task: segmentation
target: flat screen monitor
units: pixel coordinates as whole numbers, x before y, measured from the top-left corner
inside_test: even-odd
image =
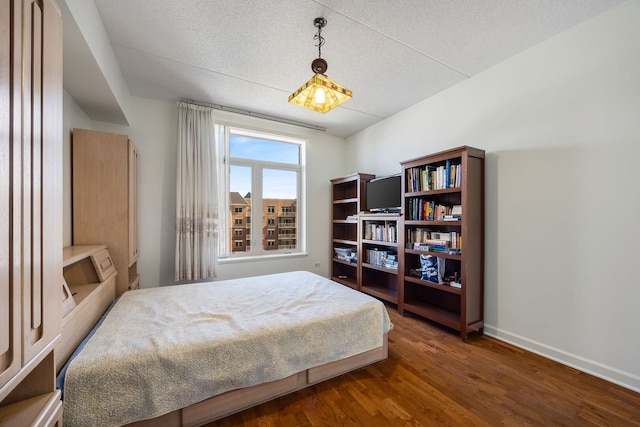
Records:
[[[401,176],[399,174],[376,178],[366,182],[366,210],[373,212],[400,212],[401,208]]]

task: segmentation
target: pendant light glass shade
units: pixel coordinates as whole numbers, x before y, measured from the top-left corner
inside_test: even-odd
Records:
[[[352,97],[352,92],[332,80],[324,74],[328,66],[326,61],[321,58],[321,48],[324,43],[324,39],[321,35],[322,28],[326,25],[327,21],[323,17],[319,17],[314,20],[314,26],[319,30],[313,39],[318,40],[318,58],[313,61],[311,65],[311,69],[315,74],[312,78],[289,96],[289,102],[318,112],[325,113],[336,107]]]
[[[332,80],[324,74],[317,73],[307,82],[289,96],[289,102],[318,112],[325,113],[336,107],[352,97],[352,92]]]

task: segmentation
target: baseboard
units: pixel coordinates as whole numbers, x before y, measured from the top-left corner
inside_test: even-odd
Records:
[[[583,357],[560,350],[513,333],[507,332],[485,324],[484,331],[486,335],[547,358],[589,374],[637,392],[640,392],[640,377],[631,373],[627,372],[587,359]]]

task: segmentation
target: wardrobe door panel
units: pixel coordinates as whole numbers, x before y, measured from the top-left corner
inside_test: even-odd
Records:
[[[19,138],[19,130],[13,130],[14,117],[11,101],[11,93],[14,88],[12,84],[12,77],[14,66],[12,48],[18,41],[14,39],[11,29],[11,21],[15,19],[16,15],[12,6],[20,3],[3,1],[0,4],[0,120],[3,124],[0,131],[0,200],[8,202],[0,203],[0,387],[6,384],[19,370],[21,361],[20,344],[21,331],[20,326],[20,304],[18,283],[12,280],[12,270],[11,257],[14,240],[12,229],[12,221],[14,208],[11,200],[13,183],[12,168],[12,144],[15,138]]]

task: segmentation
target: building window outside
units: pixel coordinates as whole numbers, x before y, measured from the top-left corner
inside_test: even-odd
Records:
[[[220,256],[261,256],[279,253],[298,253],[303,251],[300,236],[304,235],[300,219],[304,217],[300,210],[302,193],[304,141],[276,135],[244,130],[239,128],[216,125],[218,137],[223,138],[221,158],[221,166],[226,171],[222,174],[223,190],[222,198],[227,204],[221,203],[221,219],[231,239],[221,239]],[[244,224],[248,235],[252,236],[251,241],[247,240],[246,245],[239,246],[234,243],[233,225],[240,226]],[[287,234],[287,241],[283,245],[282,234]]]

